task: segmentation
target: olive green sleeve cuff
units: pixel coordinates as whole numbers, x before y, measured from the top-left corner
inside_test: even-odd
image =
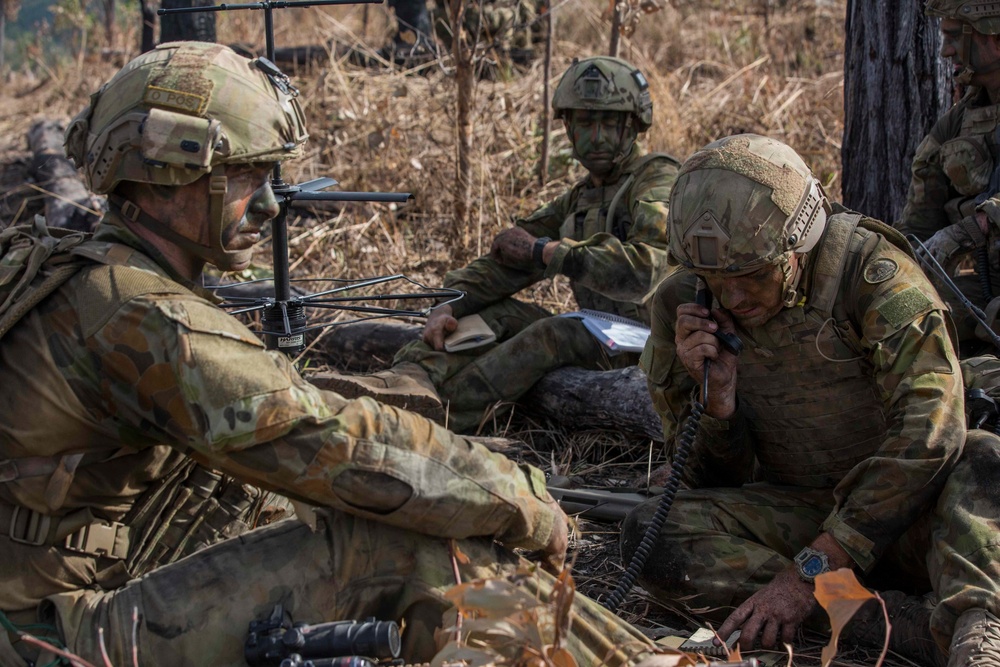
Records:
[[[821,526],[821,530],[830,534],[850,556],[864,572],[869,572],[875,564],[876,558],[874,554],[875,543],[847,524],[838,514],[831,514]]]
[[[544,271],[544,278],[551,278],[563,273],[563,266],[569,253],[578,243],[570,239],[561,239]]]

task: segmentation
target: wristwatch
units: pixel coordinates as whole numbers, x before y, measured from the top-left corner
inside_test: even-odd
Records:
[[[544,269],[546,266],[543,259],[543,254],[545,246],[553,240],[549,237],[538,237],[533,245],[532,254],[533,262],[537,268]]]
[[[802,580],[809,583],[813,583],[816,576],[831,571],[828,558],[826,554],[807,546],[800,551],[795,557],[794,560],[798,574]]]

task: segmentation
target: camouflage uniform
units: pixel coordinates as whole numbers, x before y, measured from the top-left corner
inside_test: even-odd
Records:
[[[790,566],[792,558],[822,531],[831,534],[875,586],[933,588],[940,601],[931,620],[936,640],[947,647],[957,618],[972,606],[1000,612],[1000,536],[993,524],[1000,507],[990,475],[1000,474],[996,437],[976,430],[965,445],[962,380],[943,304],[936,293],[891,228],[840,208],[828,219],[820,243],[809,252],[800,293],[764,325],[736,329],[746,348],[737,361],[737,413],[725,422],[704,415],[681,479],[684,483],[642,575],[645,586],[659,595],[724,616]],[[676,307],[694,300],[694,275],[685,271],[664,280],[653,300],[652,334],[640,362],[647,374],[654,404],[663,419],[666,439],[676,449],[675,435],[698,393],[693,380],[675,354]],[[630,515],[623,529],[623,554],[633,553],[658,502],[650,501]],[[686,205],[675,189],[672,209]]]
[[[543,279],[565,274],[570,280],[579,307],[607,311],[648,323],[647,303],[653,289],[668,272],[666,261],[666,220],[668,195],[676,173],[676,161],[660,154],[646,155],[637,145],[603,187],[593,187],[587,179],[517,223],[534,236],[561,240],[548,267],[528,272],[507,267],[484,255],[466,267],[447,273],[444,285],[467,292],[464,298],[451,304],[456,318],[478,312],[497,334],[497,344],[457,353],[437,352],[421,341],[409,345],[398,352],[394,363],[415,362],[425,369],[444,400],[449,402],[449,425],[459,432],[473,428],[482,420],[484,409],[498,402],[514,402],[547,373],[568,364],[593,369],[625,366],[636,363],[636,355],[624,354],[611,357],[579,320],[551,316],[545,309],[510,298],[519,291]],[[616,198],[615,214],[610,217],[605,213]]]
[[[549,497],[541,471],[498,456],[412,413],[319,390],[302,379],[284,355],[266,349],[255,335],[172,269],[168,259],[130,230],[121,217],[128,205],[115,205],[91,241],[73,249],[81,270],[10,329],[0,348],[0,610],[17,623],[50,622],[71,651],[92,662],[101,662],[99,628],[114,664],[131,664],[133,609],[140,619],[136,647],[143,664],[242,665],[247,623],[281,602],[297,621],[314,622],[371,616],[405,620],[404,657],[414,662],[430,659],[446,602],[441,591],[454,582],[448,540],[459,539],[461,577],[512,574],[515,556],[493,545],[543,549],[564,517]],[[75,121],[68,138],[70,153],[100,191],[111,191],[122,173],[138,182],[191,182],[211,172],[213,187],[225,176],[225,159],[241,160],[239,101],[258,97],[251,143],[273,141],[283,154],[254,153],[261,159],[284,158],[305,140],[293,98],[277,94],[284,81],[264,74],[223,46],[176,43],[131,62]],[[622,646],[621,662],[648,650],[640,635],[588,600],[580,599],[569,650],[585,665],[609,653],[608,640]],[[323,508],[317,533],[291,519],[256,531],[230,519],[260,495],[254,484]],[[188,247],[225,265],[245,251],[227,249],[213,202],[208,247],[189,239]],[[220,112],[204,118],[132,101],[166,97]],[[221,102],[212,93],[213,77],[233,94]],[[0,636],[0,657],[12,664],[5,633]],[[212,138],[200,167],[194,162],[206,136]],[[137,159],[148,151],[162,159],[159,167]],[[142,148],[128,136],[142,126]]]
[[[992,296],[1000,296],[1000,132],[1000,106],[991,102],[988,90],[973,84],[962,99],[939,119],[917,149],[912,164],[912,176],[905,209],[894,226],[905,234],[912,234],[935,249],[938,257],[975,257],[977,275],[964,275],[953,278],[956,285],[973,304],[985,309]],[[967,86],[979,74],[987,74],[1000,65],[1000,61],[990,62],[974,44],[975,37],[1000,34],[1000,7],[994,4],[969,0],[927,0],[924,11],[928,16],[958,21],[962,27],[961,34],[945,35],[945,51],[955,49],[950,55],[962,69],[956,73],[956,82]],[[947,286],[940,285],[941,292],[951,308],[962,343],[975,340],[976,320]],[[976,219],[977,213],[985,213],[990,222],[985,236]],[[948,264],[950,273],[955,267]]]
[[[1000,105],[990,104],[986,91],[980,88],[971,88],[963,99],[938,120],[917,149],[912,165],[912,176],[906,205],[901,218],[893,225],[905,234],[912,234],[925,242],[938,232],[951,226],[962,236],[965,253],[973,251],[973,238],[963,229],[963,225],[974,224],[976,209],[995,207],[996,199],[989,192],[991,177],[996,165],[1000,165],[1000,148],[996,139],[1000,125]],[[941,286],[941,293],[952,309],[961,341],[973,339],[976,324],[974,319],[948,288]],[[1000,295],[1000,255],[997,251],[1000,236],[992,224],[989,239],[990,288],[994,295]],[[982,309],[987,305],[979,276],[960,276],[953,279],[966,297]]]

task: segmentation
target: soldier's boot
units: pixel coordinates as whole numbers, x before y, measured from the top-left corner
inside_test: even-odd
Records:
[[[925,667],[945,667],[945,657],[933,638],[930,628],[931,607],[923,597],[911,596],[899,591],[887,591],[878,593],[885,603],[891,627],[888,649]],[[842,646],[855,645],[873,649],[881,649],[885,639],[885,621],[881,606],[874,600],[863,605],[845,628],[841,636]]]
[[[955,626],[948,663],[948,667],[1000,667],[1000,619],[989,612],[981,609],[971,609],[962,614]]]
[[[309,381],[320,388],[333,391],[346,398],[371,397],[382,403],[415,412],[440,423],[444,421],[445,413],[442,401],[427,373],[421,366],[411,362],[402,362],[387,370],[367,375],[352,375],[333,372],[318,373],[310,377]]]

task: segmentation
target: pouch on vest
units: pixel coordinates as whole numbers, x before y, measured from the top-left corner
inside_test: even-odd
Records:
[[[67,252],[89,238],[90,234],[59,228],[48,228],[42,216],[36,216],[33,224],[12,226],[0,231],[0,339],[4,336],[16,323],[42,300],[55,291],[79,270],[82,264]]]
[[[966,196],[977,196],[988,188],[993,168],[993,161],[984,135],[959,137],[943,143],[939,151],[942,168],[957,192]]]

